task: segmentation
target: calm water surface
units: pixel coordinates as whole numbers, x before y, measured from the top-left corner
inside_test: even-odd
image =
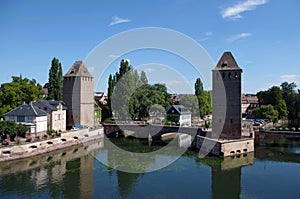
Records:
[[[148,173],[136,174],[122,172],[105,166],[93,157],[105,155],[109,160],[115,154],[109,154],[102,142],[96,142],[89,145],[91,151],[89,152],[83,147],[74,147],[37,157],[4,163],[0,163],[0,198],[110,198],[143,198],[147,199],[180,198],[276,198],[300,198],[300,148],[299,142],[292,141],[275,144],[271,147],[263,147],[257,148],[255,153],[240,157],[221,159],[210,157],[201,160],[195,152],[189,152],[167,167],[158,171]],[[140,141],[119,139],[113,141],[120,146],[132,150],[145,152],[156,147],[150,147]],[[123,159],[128,161],[127,156]]]

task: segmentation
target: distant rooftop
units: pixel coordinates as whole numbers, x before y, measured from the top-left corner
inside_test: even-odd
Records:
[[[167,114],[171,114],[172,112],[169,111],[173,109],[179,114],[189,114],[191,113],[185,106],[181,105],[172,105],[171,107],[166,110]]]
[[[39,100],[41,101],[37,101],[32,104],[38,107],[46,107],[50,110],[52,111],[56,111],[58,110],[57,106],[60,104],[64,105],[63,101],[49,100]],[[68,108],[64,106],[63,105],[63,109],[65,110]]]
[[[12,110],[5,114],[7,116],[37,116],[35,117],[43,116],[47,116],[47,113],[44,111],[39,109],[38,107],[31,104],[23,104],[18,107]]]
[[[233,56],[231,53],[232,52],[224,52],[222,56],[218,62],[215,68],[213,69],[216,70],[228,70],[237,69],[242,70],[238,65]]]
[[[76,76],[83,77],[92,77],[92,76],[83,62],[84,61],[76,61],[65,75],[64,77],[72,77]]]

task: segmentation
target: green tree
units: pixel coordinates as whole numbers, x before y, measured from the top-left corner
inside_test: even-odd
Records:
[[[275,124],[278,120],[278,116],[279,116],[277,109],[276,111],[273,106],[269,104],[270,105],[261,105],[261,106],[257,108],[252,111],[252,115],[256,118],[267,119],[274,122]]]
[[[5,113],[15,108],[20,105],[24,102],[29,103],[29,102],[39,100],[43,98],[44,93],[41,85],[37,83],[34,79],[30,80],[27,78],[25,78],[13,76],[12,78],[12,82],[2,84],[1,86],[0,93],[0,117],[2,117],[3,118]]]
[[[203,84],[200,78],[197,78],[195,84],[195,95],[197,96],[201,95],[204,90],[203,85]]]
[[[143,71],[142,70],[140,78],[141,84],[148,84],[148,80],[146,76],[146,73]]]
[[[115,81],[112,75],[110,74],[108,81],[108,92],[107,97],[108,95],[108,100],[107,107],[108,105],[107,114],[107,118],[111,118],[112,116],[111,105],[111,101],[113,93]],[[105,116],[104,114],[103,116]],[[105,118],[106,120],[106,117]]]
[[[21,124],[16,124],[15,122],[11,121],[0,121],[0,136],[5,136],[10,138],[10,141],[14,141],[15,137],[18,136],[22,136],[24,137],[25,132],[29,129]]]
[[[297,85],[294,83],[283,82],[281,85],[281,90],[283,99],[286,103],[288,115],[288,119],[289,119],[291,123],[294,123],[296,119],[297,121],[297,116],[299,111],[297,106],[298,92],[297,94],[296,89]]]
[[[139,78],[138,73],[130,66],[128,61],[126,60],[121,60],[119,71],[114,75],[114,88],[109,100],[110,100],[110,110],[114,112],[115,116],[119,118],[121,120],[126,120],[130,118],[130,104],[128,104],[131,95],[134,91],[137,85]]]
[[[48,95],[48,99],[58,100],[62,100],[62,96],[63,80],[63,75],[62,68],[61,64],[58,59],[54,57],[51,62],[51,67],[49,71],[49,77],[48,81],[49,81]]]
[[[281,99],[280,101],[279,99],[279,102],[276,108],[278,112],[280,118],[285,119],[287,118],[288,114],[287,104],[286,104],[285,100]]]
[[[167,92],[167,89],[165,85],[161,84],[155,84],[153,85],[145,84],[137,88],[131,97],[129,102],[132,108],[130,112],[131,118],[133,119],[144,120],[148,119],[150,115],[150,109],[152,110],[151,111],[155,111],[158,113],[162,113],[162,106],[164,111],[169,105],[170,107],[170,99],[169,101],[170,96]]]
[[[257,95],[260,105],[271,105],[273,106],[275,110],[277,110],[279,114],[279,118],[286,118],[288,113],[286,102],[284,100],[282,96],[282,93],[279,87],[275,86],[272,87],[266,91],[261,91],[257,93]]]
[[[203,88],[203,84],[200,78],[197,78],[195,84],[195,95],[197,96],[199,107],[200,117],[202,118],[207,115],[211,113],[212,111],[212,107],[211,96],[209,92],[204,90]]]
[[[200,113],[198,100],[197,96],[193,95],[182,95],[180,98],[180,104],[184,106],[190,110],[192,114],[192,116],[200,117]]]
[[[167,92],[167,89],[165,85],[159,84],[149,85],[148,80],[144,71],[141,72],[141,75],[138,74],[137,70],[134,70],[127,60],[121,60],[119,70],[115,75],[110,75],[108,81],[108,106],[110,118],[113,112],[119,120],[126,120],[130,118],[134,120],[136,119],[140,120],[144,120],[148,118],[150,109],[155,105],[160,105],[165,108],[169,106],[170,102],[169,100],[170,96]]]
[[[198,96],[199,105],[200,113],[200,117],[203,118],[207,115],[211,113],[212,111],[212,102],[210,93],[207,91],[203,91],[201,95]]]

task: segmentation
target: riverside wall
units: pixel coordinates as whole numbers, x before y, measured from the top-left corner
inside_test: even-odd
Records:
[[[196,139],[196,149],[201,151],[204,152],[221,157],[233,156],[237,155],[246,154],[252,152],[254,152],[254,138],[246,138],[231,140],[222,140],[207,138],[208,137],[197,136]]]
[[[103,128],[84,129],[76,131],[73,131],[62,133],[60,137],[56,138],[39,141],[35,142],[31,142],[24,144],[10,146],[2,147],[0,149],[0,162],[24,158],[34,156],[64,148],[76,145],[83,144],[90,141],[98,139],[103,138],[104,134]]]
[[[276,142],[281,139],[300,139],[300,132],[288,131],[255,131],[255,145],[260,146],[265,146],[272,143]]]

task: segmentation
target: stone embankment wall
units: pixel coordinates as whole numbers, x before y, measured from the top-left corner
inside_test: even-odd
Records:
[[[4,162],[0,165],[0,176],[14,173],[21,172],[29,170],[43,166],[45,166],[51,163],[55,163],[59,162],[59,164],[55,166],[58,169],[52,169],[52,171],[59,171],[57,176],[61,174],[65,169],[66,162],[73,160],[77,158],[81,158],[83,156],[90,155],[94,156],[94,150],[104,148],[104,137],[96,140],[87,142],[85,143],[86,147],[78,145],[67,147],[59,150],[55,150],[50,152],[27,158],[26,158]]]
[[[212,139],[200,136],[197,136],[196,145],[196,147],[199,151],[201,148],[201,151],[205,152],[221,157],[233,156],[242,154],[246,154],[254,151],[254,138],[248,138],[232,140],[222,140]]]
[[[286,131],[255,131],[255,145],[260,146],[264,146],[268,144],[273,143],[281,139],[300,139],[300,132]]]
[[[61,137],[57,138],[40,141],[36,142],[32,142],[20,145],[10,146],[0,148],[0,162],[3,161],[18,159],[37,155],[64,148],[71,146],[80,144],[97,139],[102,138],[104,134],[103,128],[96,128],[92,129],[84,129],[76,131],[72,131],[61,134]]]

